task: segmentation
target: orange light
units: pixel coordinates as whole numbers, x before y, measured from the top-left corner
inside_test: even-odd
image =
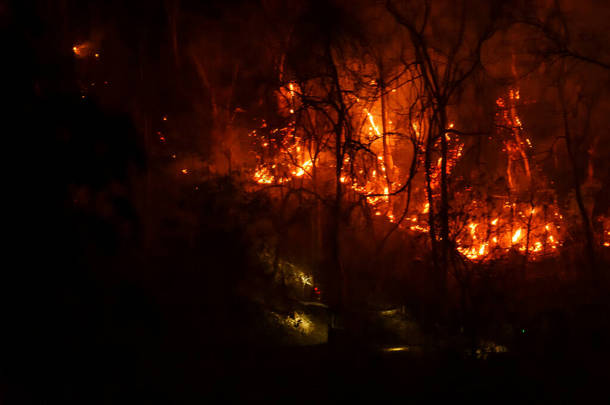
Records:
[[[72,50],[76,57],[83,58],[89,55],[91,55],[91,44],[88,42],[83,42],[85,43],[75,44],[72,48]]]
[[[517,229],[512,237],[512,242],[515,243],[520,239],[521,235],[521,228]]]
[[[375,123],[372,114],[365,109],[364,111],[365,111],[368,117],[371,126],[372,131],[374,128],[375,133],[379,136],[381,136],[381,133]]]

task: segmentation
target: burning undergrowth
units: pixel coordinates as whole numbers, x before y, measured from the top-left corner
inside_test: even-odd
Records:
[[[439,213],[441,157],[431,164],[426,178],[415,170],[425,165],[426,155],[438,152],[439,142],[429,145],[429,153],[422,145],[428,141],[420,132],[417,122],[411,123],[411,140],[397,135],[401,129],[388,129],[387,140],[382,136],[374,115],[365,107],[359,108],[358,102],[354,103],[359,119],[364,123],[353,127],[361,132],[351,142],[357,145],[345,153],[340,172],[328,146],[329,139],[314,139],[298,131],[299,118],[291,118],[295,113],[297,93],[295,84],[290,83],[287,91],[280,91],[280,95],[290,101],[284,128],[271,128],[264,120],[259,128],[250,132],[257,161],[252,178],[261,188],[273,193],[303,193],[302,199],[322,199],[329,190],[329,181],[335,171],[344,190],[346,204],[354,210],[358,209],[365,221],[383,220],[393,224],[401,231],[430,232],[430,200],[435,211]],[[519,90],[511,89],[507,101],[501,97],[497,99],[496,133],[489,134],[490,143],[497,146],[494,157],[504,162],[497,165],[503,169],[490,172],[482,170],[467,173],[470,163],[461,161],[465,144],[454,129],[454,124],[450,124],[446,134],[448,149],[446,171],[450,176],[455,167],[460,170],[452,178],[452,190],[450,236],[458,252],[469,260],[482,261],[502,258],[513,250],[533,260],[556,255],[565,238],[565,224],[550,183],[532,161],[532,142],[524,133],[524,129],[517,112]],[[403,169],[396,163],[405,152],[415,157]],[[408,188],[398,180],[407,176]],[[439,230],[438,218],[434,218],[432,224]],[[414,142],[417,148],[409,150],[408,145]]]

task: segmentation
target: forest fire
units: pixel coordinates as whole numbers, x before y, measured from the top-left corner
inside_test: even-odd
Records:
[[[450,224],[452,237],[455,241],[457,251],[470,260],[483,261],[499,259],[513,251],[527,256],[532,260],[557,254],[563,242],[562,218],[555,202],[546,195],[537,195],[534,190],[518,191],[519,181],[531,182],[531,163],[522,138],[524,129],[516,107],[520,94],[519,89],[510,89],[506,100],[501,97],[497,99],[497,135],[502,141],[502,152],[506,160],[506,188],[513,191],[512,195],[494,196],[486,202],[471,198],[472,188],[456,193],[468,201],[460,209],[461,213]],[[391,180],[385,174],[392,171],[392,178],[399,178],[407,171],[396,165],[389,167],[384,160],[382,141],[384,137],[377,123],[381,119],[366,108],[362,108],[361,114],[369,125],[360,125],[361,132],[357,137],[366,144],[367,152],[373,157],[349,156],[344,157],[340,182],[346,185],[356,199],[364,198],[373,213],[392,223],[397,223],[401,229],[424,233],[429,232],[429,224],[426,218],[430,208],[425,187],[419,187],[420,194],[409,197],[421,203],[411,205],[398,222],[394,214],[406,208],[394,200],[392,191],[400,189],[403,184]],[[295,130],[297,118],[290,116],[287,127],[269,130],[265,122],[260,130],[251,131],[257,153],[257,165],[253,173],[254,181],[262,185],[287,184],[305,176],[310,186],[315,188],[313,174],[333,166],[332,155],[321,153],[323,146],[310,139],[300,138]],[[453,133],[454,124],[450,123],[445,134],[449,149],[446,169],[449,174],[460,162],[464,147],[457,134]],[[442,157],[438,157],[430,173],[430,188],[434,196],[438,196],[441,178]],[[280,95],[288,94],[291,108],[295,106],[295,85],[291,83],[288,90],[280,90]],[[412,122],[412,127],[417,137],[421,137],[417,130],[419,122]],[[420,151],[419,162],[423,165],[425,151]],[[438,139],[432,147],[438,149],[441,143]],[[528,149],[533,147],[530,139],[526,139]],[[400,140],[396,140],[392,146],[398,149]]]
[[[10,155],[21,157],[27,176],[10,184],[8,195],[23,212],[8,211],[19,223],[8,239],[17,241],[16,269],[5,271],[8,315],[8,356],[3,357],[2,403],[154,403],[251,402],[365,402],[399,402],[455,402],[596,403],[595,389],[605,394],[610,358],[610,85],[610,9],[593,0],[321,0],[70,1],[36,0],[29,2],[4,2],[0,8],[7,49],[17,54],[7,61],[11,104],[23,104],[15,117],[20,132],[8,137]]]

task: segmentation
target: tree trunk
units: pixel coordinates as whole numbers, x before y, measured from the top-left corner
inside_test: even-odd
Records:
[[[339,316],[340,319],[345,313],[345,309],[347,298],[347,282],[346,277],[341,260],[341,248],[340,244],[343,190],[341,180],[344,150],[343,149],[343,138],[346,125],[346,108],[343,101],[340,82],[336,66],[332,55],[332,51],[329,43],[327,43],[326,50],[326,55],[330,70],[332,82],[334,89],[334,103],[337,111],[337,121],[334,128],[335,142],[335,196],[332,213],[331,224],[331,269],[329,303],[330,309],[333,317]]]
[[[572,172],[572,186],[575,193],[575,198],[578,206],[581,219],[582,230],[585,235],[586,248],[586,253],[589,264],[592,277],[595,278],[596,274],[596,263],[594,246],[592,229],[582,195],[581,185],[578,167],[577,158],[573,149],[572,138],[570,129],[567,109],[562,84],[558,84],[559,95],[562,107],[562,111],[564,128],[564,137]]]
[[[438,276],[439,288],[441,295],[445,294],[448,268],[448,261],[450,249],[449,230],[449,212],[448,189],[448,175],[447,171],[448,149],[448,145],[446,137],[446,131],[448,124],[445,106],[441,105],[439,108],[439,120],[441,143],[441,205],[439,215],[440,219],[441,261],[440,272]]]

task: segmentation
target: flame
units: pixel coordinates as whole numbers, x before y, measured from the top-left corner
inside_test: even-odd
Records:
[[[308,160],[308,161],[302,164],[301,167],[298,167],[297,170],[292,172],[293,175],[297,177],[299,177],[303,176],[306,172],[307,174],[306,169],[310,168],[312,165],[313,164],[311,160]]]
[[[532,147],[532,141],[523,135],[523,124],[516,112],[516,104],[520,97],[519,89],[510,89],[506,98],[497,98],[498,118],[505,127],[511,129],[504,135],[503,146],[508,159],[507,178],[511,192],[505,195],[481,200],[473,198],[472,188],[456,191],[452,197],[463,200],[463,217],[451,216],[450,231],[455,241],[457,251],[469,259],[480,261],[500,258],[514,250],[531,255],[532,260],[552,254],[562,245],[561,217],[556,203],[541,199],[532,203],[531,199],[512,191],[519,182],[518,174],[530,175],[529,159],[525,147]],[[298,86],[292,82],[279,90],[282,100],[281,112],[288,122],[284,128],[270,129],[263,120],[260,129],[250,132],[256,146],[257,164],[252,176],[257,185],[284,184],[289,188],[298,178],[300,183],[294,187],[303,187],[314,182],[314,172],[333,169],[337,165],[332,152],[322,153],[313,158],[310,152],[320,146],[306,136],[299,136],[293,114],[299,102]],[[365,156],[349,154],[343,158],[343,166],[339,180],[345,186],[346,198],[363,198],[379,221],[397,222],[394,213],[401,202],[390,200],[391,191],[400,189],[401,183],[387,179],[386,160],[379,139],[383,134],[376,122],[375,114],[363,107],[358,121],[366,126],[355,136],[368,148]],[[437,140],[434,149],[431,182],[432,195],[430,199],[425,190],[415,197],[414,208],[406,214],[407,220],[398,224],[400,229],[421,233],[429,232],[428,215],[431,209],[429,201],[435,202],[439,198],[442,157],[437,156],[441,140]],[[464,144],[456,132],[445,134],[448,146],[446,173],[451,174],[462,156]],[[421,141],[426,137],[425,119],[418,118],[410,123],[414,135]],[[401,178],[397,174],[405,174],[398,165],[394,165],[391,177]],[[603,246],[610,246],[610,230],[603,242]],[[456,124],[449,122],[448,128],[453,129]],[[423,164],[423,153],[417,157]],[[356,104],[361,100],[354,98]]]

